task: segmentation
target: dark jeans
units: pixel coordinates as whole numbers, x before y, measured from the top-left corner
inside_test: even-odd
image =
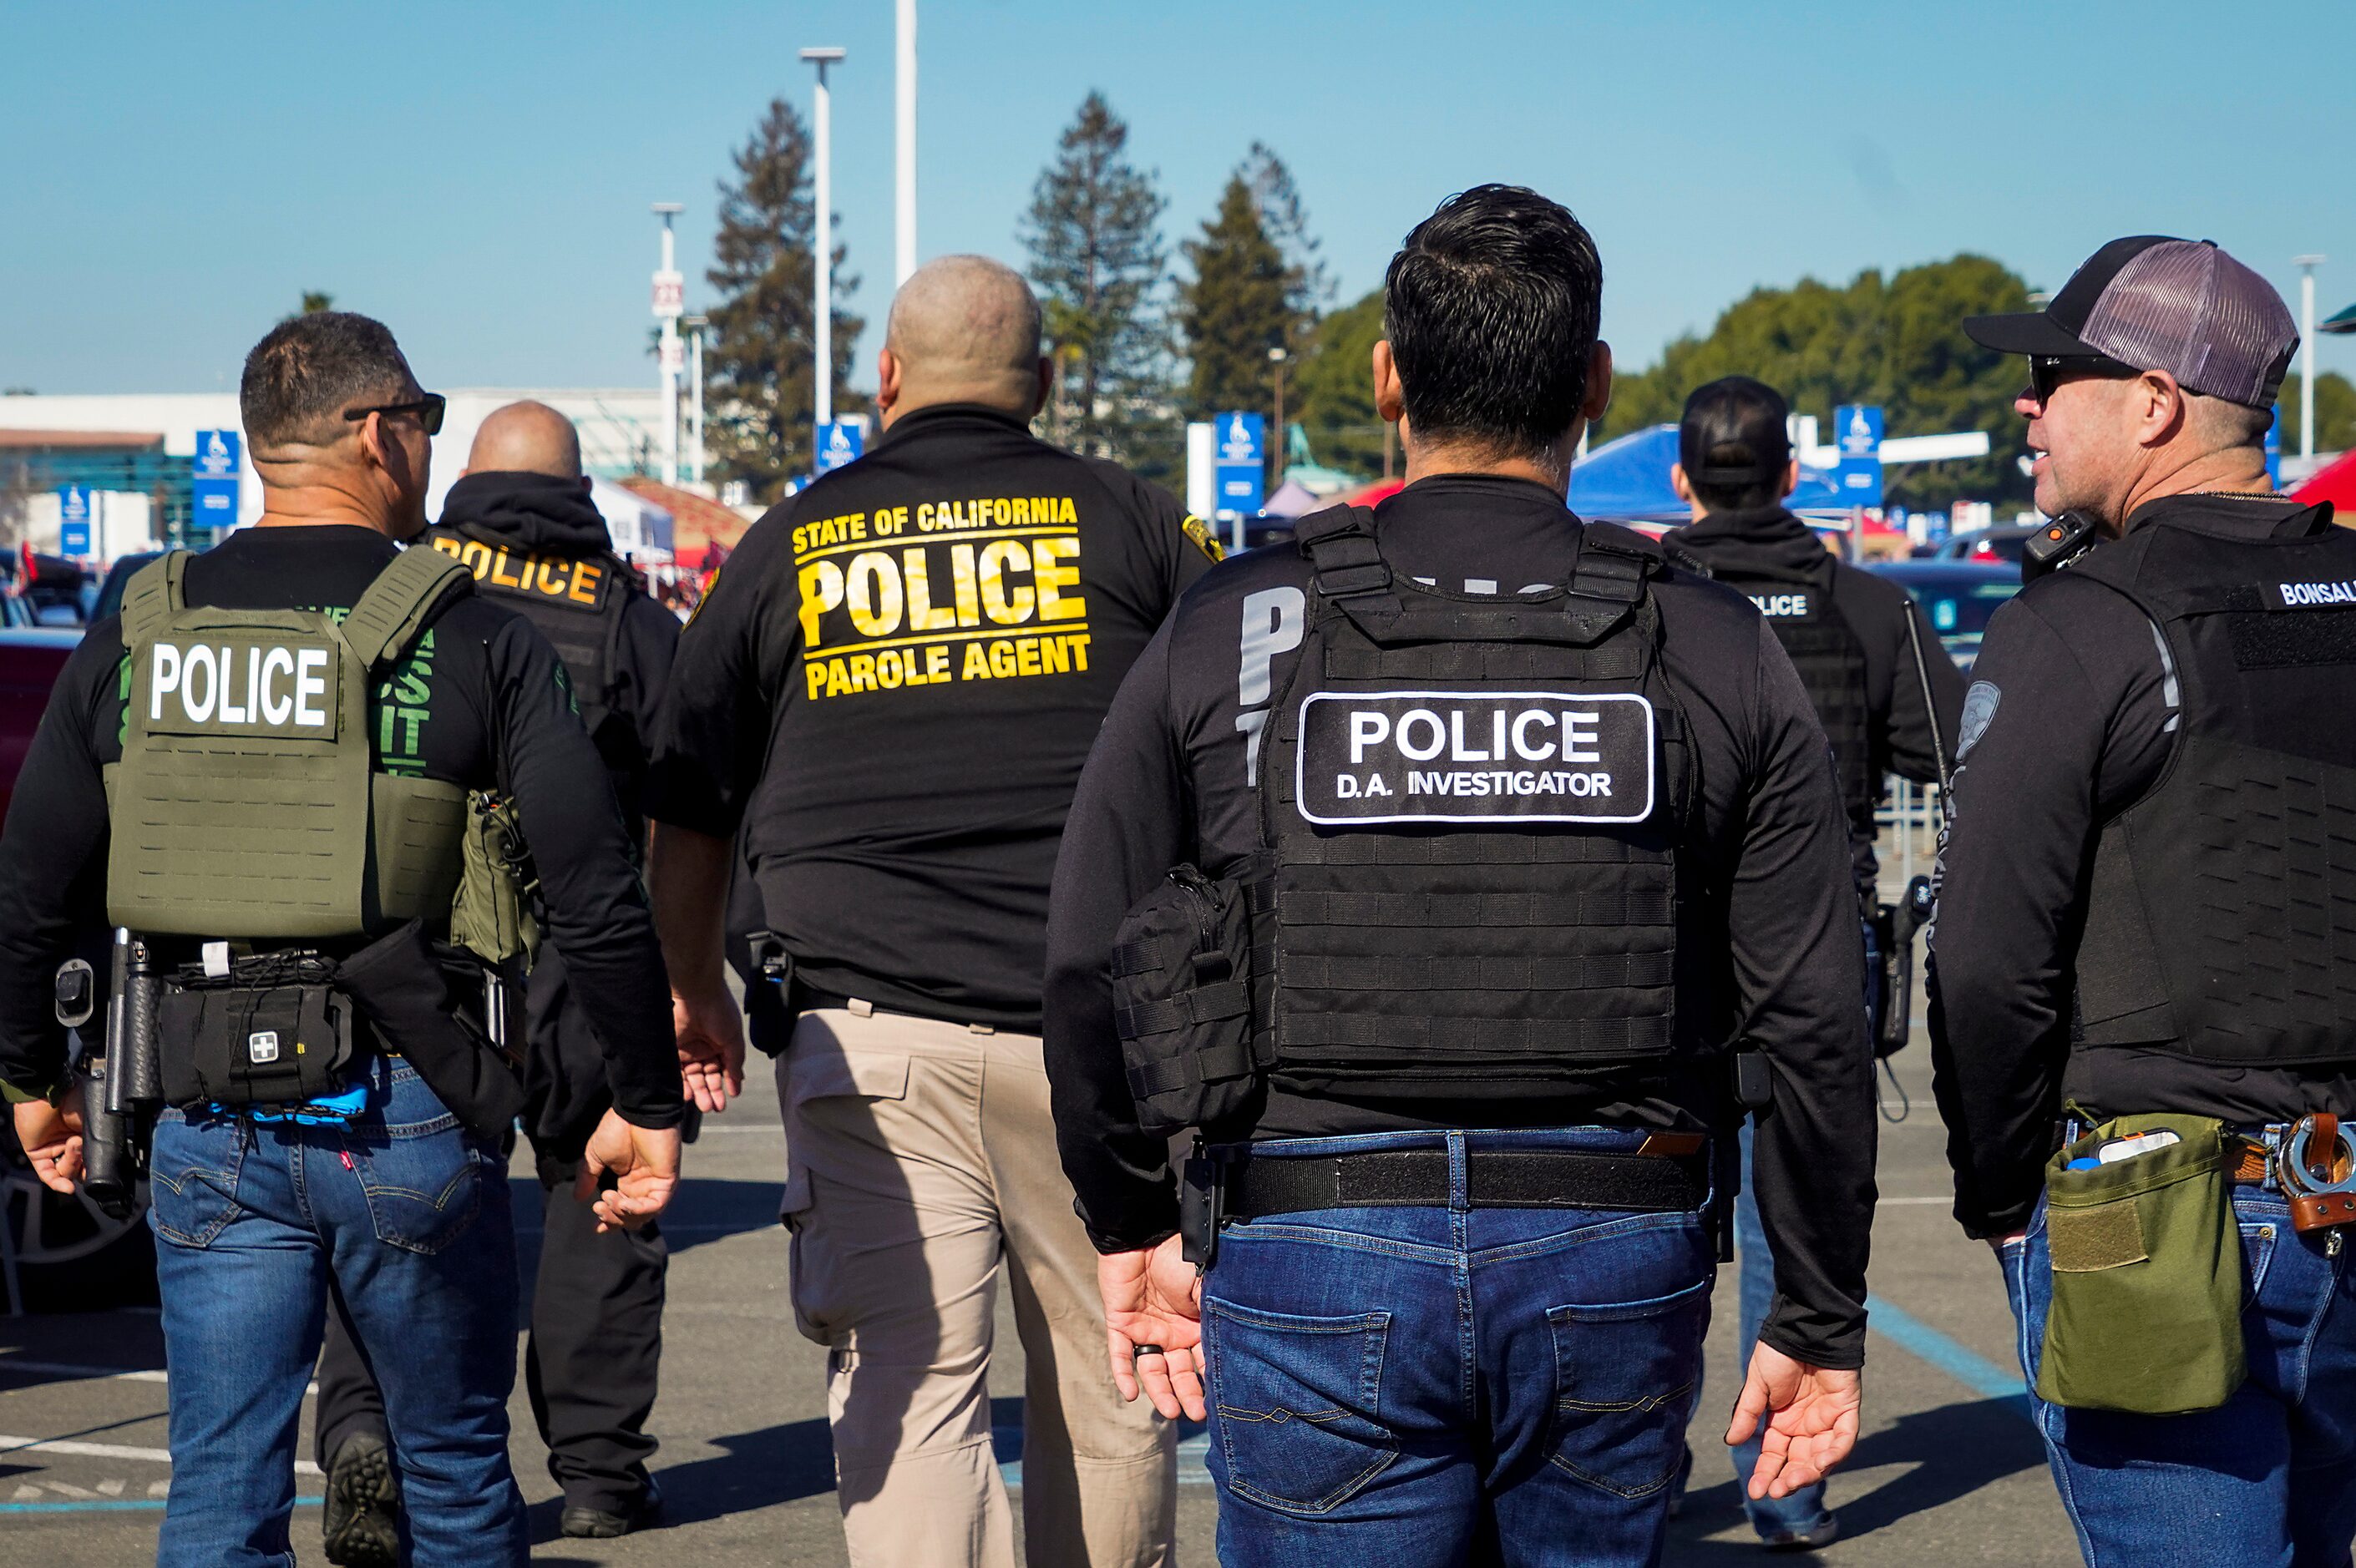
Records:
[[[525,1125],[531,1129],[543,1195],[544,1227],[525,1357],[526,1382],[537,1425],[550,1450],[549,1470],[570,1505],[622,1512],[641,1499],[657,1441],[644,1431],[658,1390],[668,1250],[658,1225],[598,1235],[593,1208],[573,1200],[572,1186],[587,1136],[608,1104],[594,1036],[564,984],[561,961],[551,948],[534,967],[528,999],[531,1067]],[[321,1466],[353,1431],[385,1435],[384,1409],[376,1384],[348,1336],[331,1319],[318,1373],[317,1439]]]
[[[2042,1200],[2024,1241],[2004,1248],[2002,1268],[2020,1333],[2019,1353],[2057,1486],[2091,1568],[2152,1568],[2178,1564],[2280,1565],[2284,1568],[2346,1568],[2356,1534],[2356,1285],[2346,1257],[2328,1254],[2323,1232],[2302,1237],[2291,1229],[2286,1202],[2275,1191],[2237,1186],[2233,1203],[2241,1231],[2245,1285],[2243,1317],[2248,1379],[2223,1405],[2212,1411],[2162,1417],[2051,1406],[2033,1395],[2053,1283]]]
[[[1705,1211],[1665,1213],[1458,1207],[1346,1209],[1291,1214],[1226,1227],[1202,1298],[1212,1417],[1208,1465],[1220,1491],[1218,1560],[1228,1568],[1315,1563],[1405,1568],[1475,1561],[1519,1565],[1655,1563],[1663,1545],[1666,1505],[1698,1373],[1715,1262]],[[1255,1144],[1254,1157],[1321,1157],[1365,1149],[1447,1147],[1460,1177],[1468,1147],[1634,1149],[1644,1135],[1602,1127],[1518,1132],[1415,1132]]]
[[[407,1066],[375,1061],[367,1112],[346,1126],[296,1126],[166,1110],[155,1130],[151,1205],[170,1381],[171,1489],[157,1553],[160,1568],[294,1564],[289,1534],[301,1401],[319,1347],[332,1284],[380,1372],[408,1506],[412,1561],[420,1567],[524,1563],[529,1544],[524,1509],[509,1464],[507,1403],[512,1386],[516,1289],[511,1215],[502,1160],[477,1143]]]

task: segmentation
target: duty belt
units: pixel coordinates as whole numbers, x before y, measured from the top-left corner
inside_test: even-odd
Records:
[[[1676,1158],[1653,1154],[1559,1149],[1474,1149],[1464,1152],[1466,1205],[1474,1208],[1567,1208],[1655,1212],[1697,1211],[1708,1194],[1708,1173],[1695,1150]],[[1450,1161],[1446,1149],[1394,1149],[1328,1157],[1237,1158],[1226,1162],[1222,1210],[1226,1218],[1247,1221],[1293,1212],[1338,1208],[1410,1206],[1447,1207],[1451,1201]]]

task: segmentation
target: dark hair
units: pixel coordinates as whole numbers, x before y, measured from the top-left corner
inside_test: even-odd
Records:
[[[1386,272],[1385,322],[1408,419],[1420,434],[1478,443],[1505,456],[1535,457],[1563,438],[1580,418],[1600,323],[1601,268],[1592,238],[1568,209],[1524,187],[1485,184],[1450,197],[1410,232]]]
[[[270,331],[247,356],[241,380],[241,414],[251,444],[261,450],[290,443],[330,444],[351,428],[341,417],[348,409],[398,397],[408,382],[409,368],[390,330],[373,318],[344,312],[316,312],[290,318]]]
[[[1695,389],[1685,404],[1679,432],[1679,462],[1697,497],[1708,509],[1743,509],[1773,506],[1781,497],[1781,481],[1791,458],[1788,402],[1776,389],[1750,378],[1734,375]]]

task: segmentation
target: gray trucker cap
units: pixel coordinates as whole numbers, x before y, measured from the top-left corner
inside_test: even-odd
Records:
[[[2272,285],[2213,243],[2160,236],[2137,236],[2113,240],[2081,265],[2042,312],[1969,317],[1962,324],[1968,337],[1991,349],[2043,357],[2100,357],[2136,368],[2166,370],[2187,390],[2258,408],[2272,406],[2299,337],[2289,312]]]

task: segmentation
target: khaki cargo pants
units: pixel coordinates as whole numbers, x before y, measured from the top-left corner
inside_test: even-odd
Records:
[[[1124,1404],[1110,1377],[1095,1261],[1057,1157],[1039,1039],[885,1013],[855,1003],[802,1013],[777,1074],[789,1159],[784,1210],[792,1230],[792,1297],[801,1332],[829,1349],[829,1410],[850,1560],[862,1568],[1014,1568],[1012,1514],[991,1443],[987,1373],[1000,1279],[1007,1280],[1027,1364],[1022,1487],[1026,1554],[1031,1568],[1145,1568],[1174,1562],[1174,1431],[1142,1401]]]

